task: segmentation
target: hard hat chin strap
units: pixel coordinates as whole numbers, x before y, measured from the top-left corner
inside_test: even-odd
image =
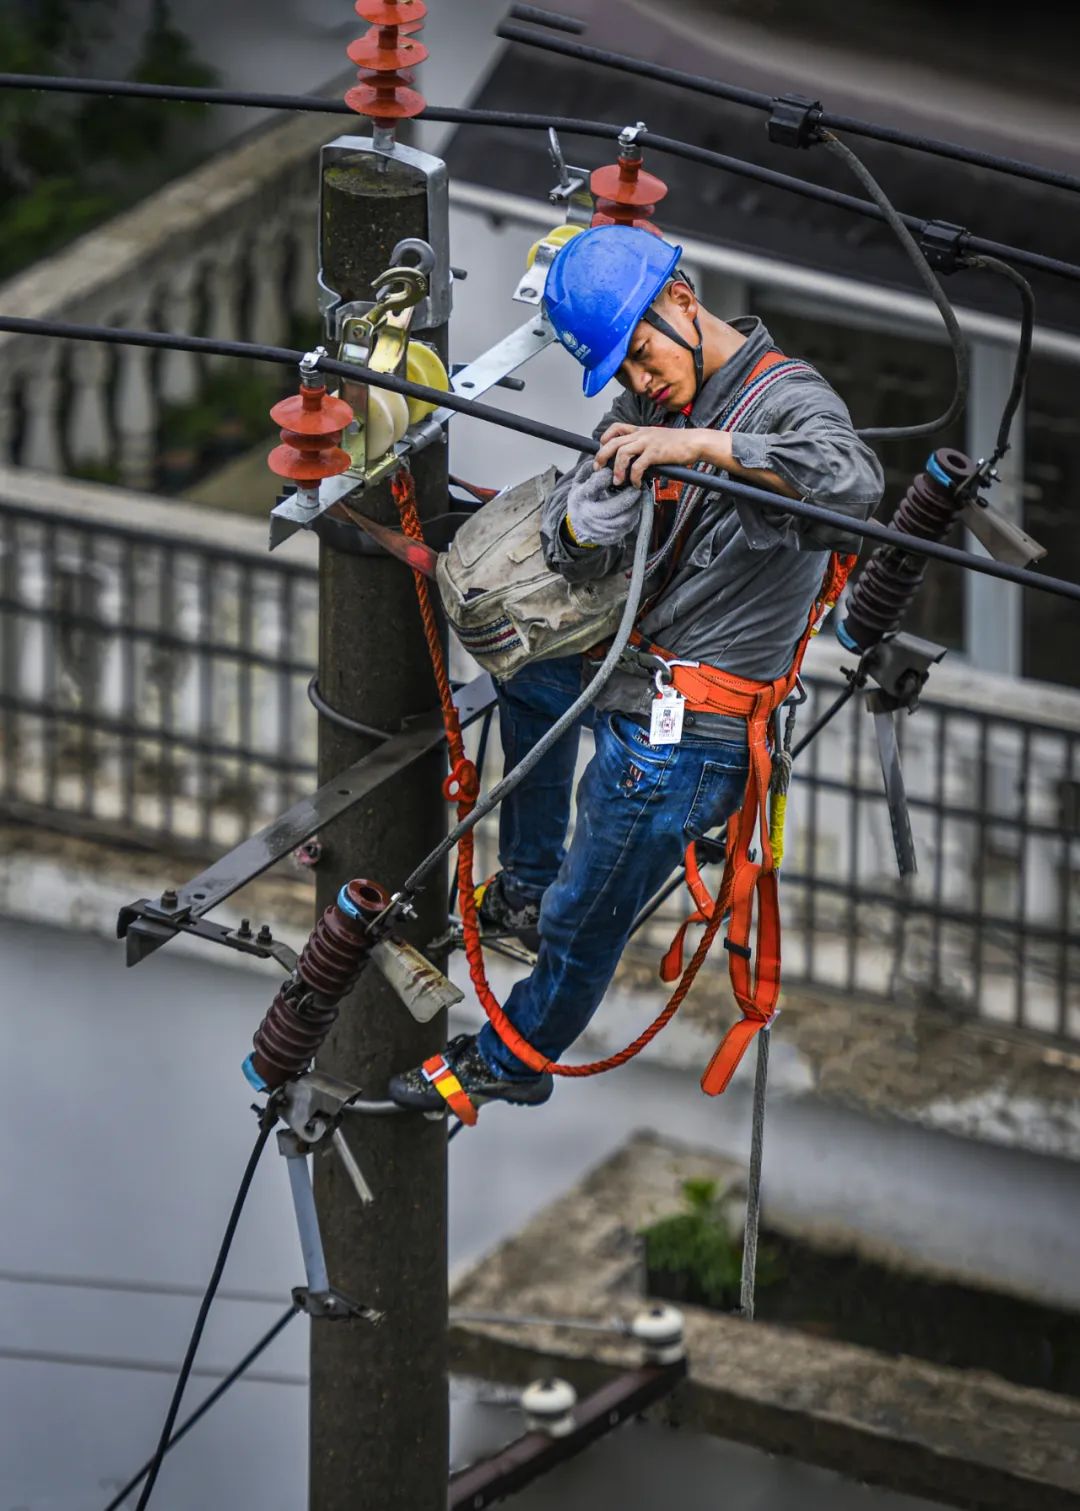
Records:
[[[690,351],[693,359],[696,382],[695,394],[700,391],[704,381],[703,362],[703,338],[699,321],[697,316],[693,316],[693,324],[698,338],[697,345],[692,345],[676,330],[654,310],[650,308],[645,311],[642,319],[684,349]]]

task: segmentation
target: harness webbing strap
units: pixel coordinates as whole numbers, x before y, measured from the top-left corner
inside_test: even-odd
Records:
[[[440,1053],[423,1062],[422,1070],[425,1077],[439,1093],[462,1123],[472,1126],[477,1123],[478,1114],[475,1105],[462,1087],[456,1073]]]
[[[661,979],[670,980],[681,970],[684,941],[688,923],[706,921],[715,926],[717,914],[730,913],[727,940],[731,986],[743,1018],[727,1032],[701,1079],[702,1090],[713,1096],[724,1090],[753,1038],[776,1014],[781,980],[781,932],[778,881],[770,835],[768,799],[773,761],[767,735],[772,714],[793,690],[808,645],[824,612],[836,601],[855,559],[834,554],[786,676],[765,684],[708,666],[671,665],[670,674],[675,689],[684,697],[689,711],[740,717],[747,723],[749,770],[741,808],[728,821],[724,874],[717,899],[713,902],[701,878],[693,843],[686,853],[687,881],[696,910],[680,928],[661,965]],[[662,659],[674,660],[655,644],[648,649]]]

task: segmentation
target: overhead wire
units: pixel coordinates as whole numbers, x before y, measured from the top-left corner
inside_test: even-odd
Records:
[[[592,63],[769,113],[775,109],[777,97],[610,50],[538,32],[505,20],[495,29],[498,37],[578,60]],[[824,110],[810,100],[816,124],[921,152],[1075,192],[1080,192],[1080,177],[1026,161]]]
[[[102,342],[259,360],[285,366],[297,366],[305,354],[295,349],[185,335],[0,315],[0,332]],[[594,438],[511,413],[479,401],[322,355],[315,363],[319,371],[398,393],[581,453],[596,454],[600,445]],[[896,545],[898,532],[874,520],[859,520],[805,499],[790,498],[729,478],[715,477],[690,468],[668,465],[651,468],[649,474],[686,482],[704,490],[740,497],[760,508],[777,510],[883,544]],[[968,570],[1060,597],[1080,602],[1080,584],[997,561],[937,542],[905,534],[901,539],[905,551],[963,567]]]
[[[1030,364],[1036,310],[1034,293],[1029,282],[1007,263],[993,256],[981,255],[965,259],[967,267],[986,270],[1012,283],[1019,293],[1021,304],[1021,323],[1012,383],[1003,410],[994,451],[989,462],[991,469],[1004,457],[1010,446],[1009,437],[1013,421],[1024,393]]]
[[[947,410],[938,419],[909,426],[861,429],[858,434],[866,440],[878,440],[927,437],[947,428],[963,415],[968,394],[970,365],[966,341],[950,301],[922,251],[873,175],[850,148],[830,131],[824,130],[819,133],[822,144],[846,165],[877,205],[910,259],[921,282],[940,313],[950,341],[955,367],[955,388]]]
[[[67,93],[84,93],[200,104],[285,110],[349,116],[353,121],[359,120],[344,102],[317,96],[145,84],[134,82],[0,72],[0,87]],[[637,137],[642,146],[732,174],[881,222],[885,219],[878,204],[783,172],[647,130]],[[606,140],[616,140],[625,125],[539,113],[428,105],[417,119],[434,123],[504,127],[508,129],[548,130]],[[1035,271],[1080,281],[1080,265],[983,237],[962,229],[958,242],[963,251],[1006,258]],[[910,231],[920,236],[936,222],[897,211]]]
[[[165,1449],[166,1454],[185,1436],[236,1381],[245,1375],[255,1361],[276,1339],[298,1312],[298,1308],[292,1304],[207,1396],[200,1404],[169,1437]],[[149,1459],[115,1494],[102,1511],[119,1511],[128,1497],[138,1486],[153,1467],[154,1459]]]
[[[260,1114],[259,1131],[239,1185],[214,1265],[201,1302],[169,1405],[156,1449],[145,1470],[145,1481],[135,1511],[145,1511],[169,1448],[177,1415],[205,1326],[258,1163],[277,1118],[275,1102],[271,1100]]]

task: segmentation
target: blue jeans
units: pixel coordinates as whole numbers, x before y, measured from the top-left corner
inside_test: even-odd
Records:
[[[687,843],[722,822],[741,805],[749,767],[745,746],[688,736],[677,746],[651,746],[646,728],[620,713],[590,713],[596,749],[578,787],[576,824],[568,851],[565,847],[579,729],[570,731],[501,806],[499,859],[510,900],[541,899],[539,956],[531,974],[514,986],[505,1006],[509,1018],[533,1047],[556,1060],[582,1033],[605,995],[637,914],[681,862]],[[581,660],[577,656],[529,666],[499,688],[500,725],[507,769],[519,760],[581,691]],[[534,1073],[505,1048],[490,1024],[479,1035],[479,1049],[490,1067],[507,1078],[527,1078]]]

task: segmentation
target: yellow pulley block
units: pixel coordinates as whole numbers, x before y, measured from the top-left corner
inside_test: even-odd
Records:
[[[553,253],[559,249],[586,228],[570,224],[559,224],[532,245],[527,255],[526,264],[527,268],[531,268],[535,261],[539,250],[541,246],[553,249]]]
[[[407,402],[403,395],[370,387],[368,394],[366,453],[368,462],[374,461],[386,454],[396,442],[402,439],[409,424],[409,412]]]
[[[448,392],[450,384],[448,373],[438,353],[427,344],[413,340],[409,344],[407,351],[405,375],[409,381]],[[410,397],[407,401],[409,424],[415,424],[434,411],[436,407],[433,403]]]

